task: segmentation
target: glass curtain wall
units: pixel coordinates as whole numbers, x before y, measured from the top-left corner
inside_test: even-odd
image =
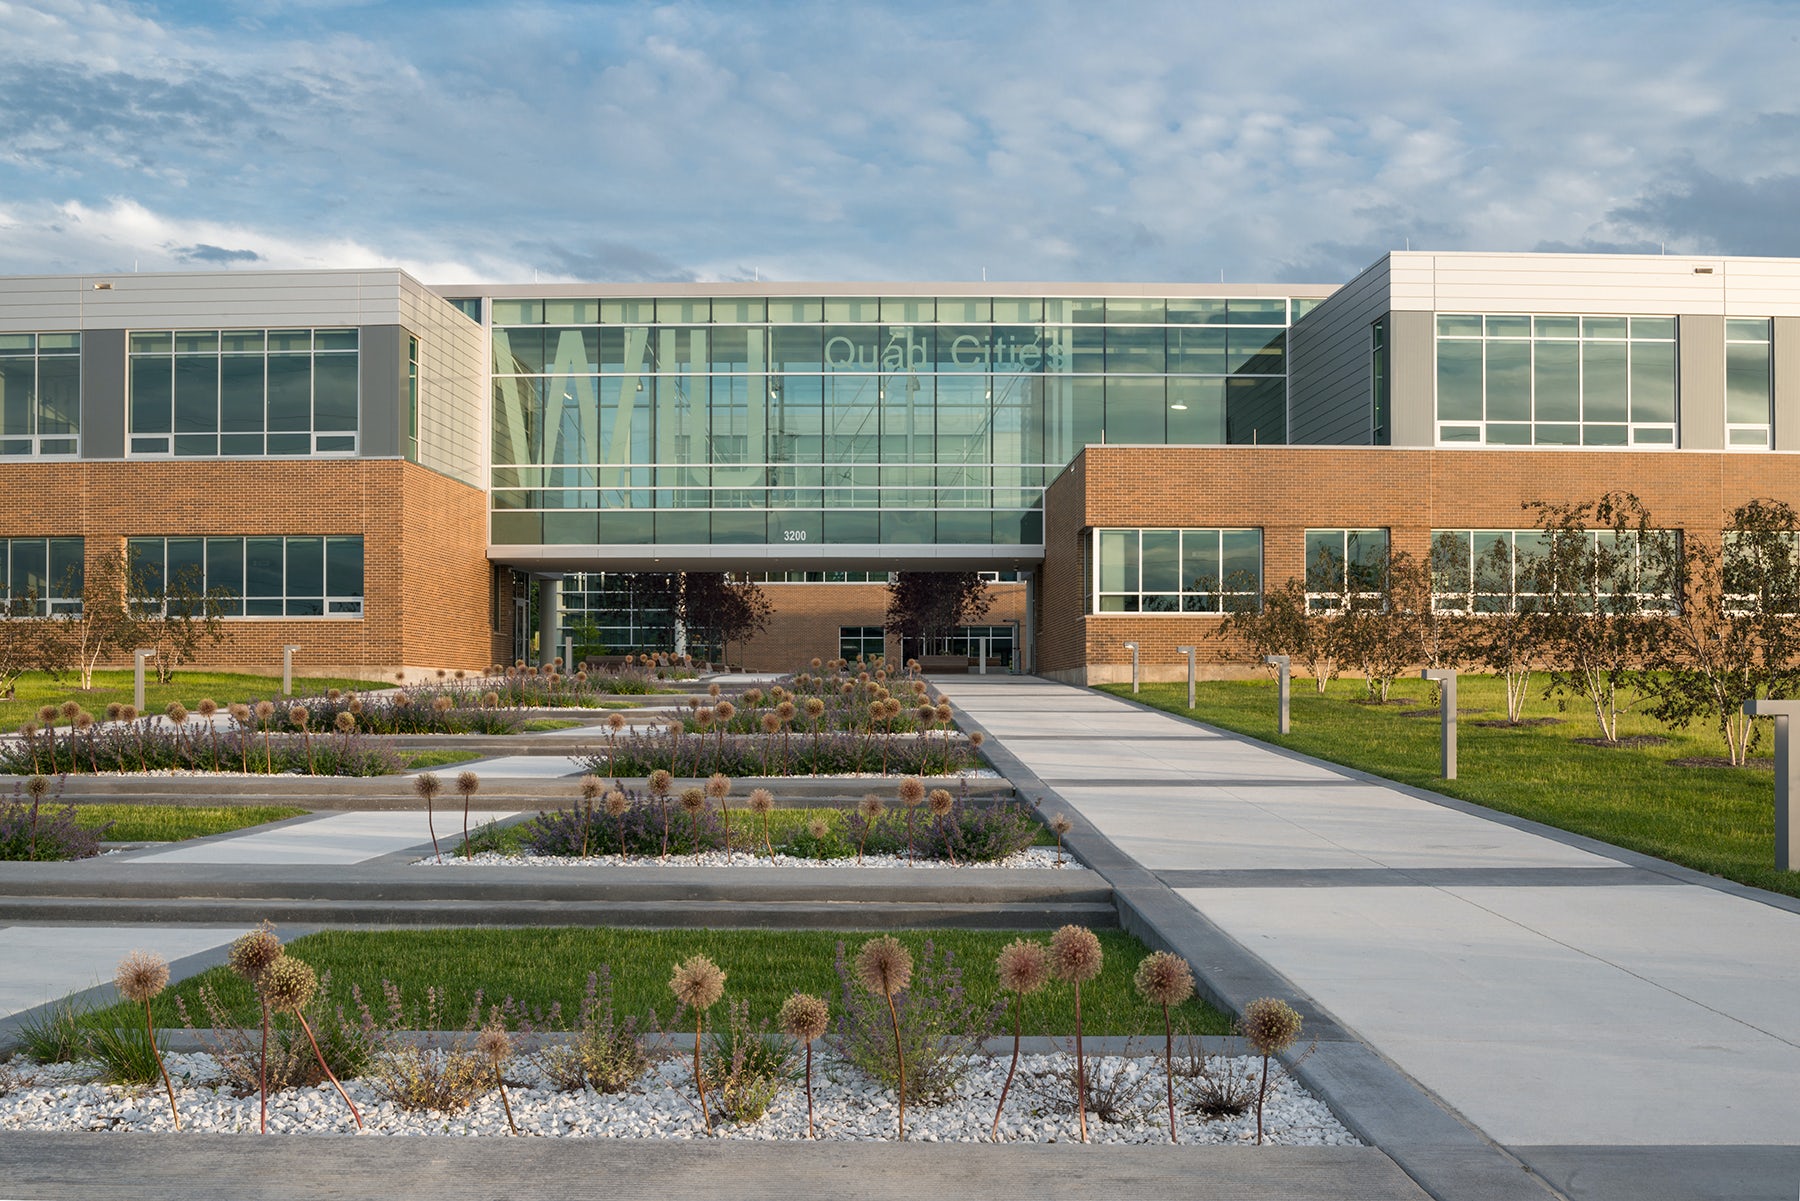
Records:
[[[1042,488],[1086,443],[1183,444],[1280,443],[1286,439],[1286,338],[1291,306],[1286,298],[1235,299],[805,298],[493,301],[493,541],[518,544],[1031,544],[1041,541]]]
[[[129,453],[135,456],[203,457],[353,455],[359,446],[359,337],[356,329],[292,329],[288,330],[205,330],[132,332],[129,341]]]
[[[76,333],[0,334],[0,457],[75,455],[79,429],[80,371],[80,334]]]

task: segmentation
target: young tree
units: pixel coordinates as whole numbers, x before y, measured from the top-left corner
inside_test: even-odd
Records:
[[[224,603],[234,595],[227,588],[206,589],[200,572],[188,567],[167,580],[160,579],[161,572],[134,557],[127,568],[129,622],[123,629],[127,640],[156,652],[153,661],[158,684],[170,683],[178,666],[193,660],[202,642],[217,645],[224,638],[223,621]]]
[[[717,640],[723,655],[731,642],[746,641],[766,629],[773,605],[758,586],[748,579],[720,573],[686,573],[681,577],[678,615],[691,631],[700,632]]]
[[[81,689],[91,689],[93,672],[100,661],[116,651],[124,650],[134,624],[126,602],[130,562],[122,549],[116,554],[106,554],[84,569],[72,569],[61,593],[66,596],[82,595],[81,611],[53,614],[63,661],[74,663]]]
[[[989,590],[978,572],[898,572],[888,584],[888,603],[884,625],[886,630],[901,637],[924,641],[934,634],[947,634],[964,625],[977,622],[987,614],[992,602]]]
[[[0,603],[0,695],[11,697],[20,676],[29,671],[43,671],[58,677],[66,662],[66,647],[56,620],[40,612],[45,603],[32,591]]]
[[[1308,671],[1318,692],[1323,693],[1329,681],[1338,675],[1338,648],[1334,627],[1336,618],[1330,613],[1309,608],[1306,587],[1300,579],[1290,578],[1283,584],[1264,593],[1260,607],[1231,608],[1215,636],[1236,641],[1247,650],[1249,660],[1260,665],[1268,655],[1285,655]]]
[[[1345,593],[1331,633],[1341,655],[1363,672],[1367,696],[1384,704],[1388,699],[1393,681],[1408,667],[1418,664],[1425,656],[1425,631],[1432,618],[1429,569],[1404,551],[1392,551],[1372,591],[1359,590]]]
[[[1732,765],[1743,765],[1761,729],[1741,708],[1750,699],[1794,696],[1800,689],[1800,519],[1785,502],[1756,499],[1736,509],[1720,544],[1690,536],[1681,565],[1682,611],[1668,620],[1652,663],[1658,670],[1649,680],[1653,703],[1647,712],[1677,729],[1697,718],[1712,719],[1725,740]]]
[[[1538,626],[1552,675],[1545,694],[1579,695],[1592,707],[1604,741],[1617,741],[1620,711],[1630,707],[1621,694],[1640,693],[1654,642],[1676,606],[1679,548],[1674,532],[1652,528],[1649,511],[1634,494],[1610,491],[1597,501],[1574,504],[1528,503],[1546,537],[1546,552],[1534,561],[1533,589],[1541,607]]]
[[[1502,678],[1505,689],[1508,723],[1519,724],[1539,650],[1540,628],[1536,598],[1516,587],[1513,542],[1498,538],[1485,547],[1474,548],[1472,571],[1460,541],[1446,535],[1433,550],[1442,565],[1438,576],[1445,584],[1439,591],[1470,596],[1470,610],[1455,627],[1454,656],[1490,671]],[[1518,578],[1530,578],[1536,570],[1528,557],[1518,566]]]

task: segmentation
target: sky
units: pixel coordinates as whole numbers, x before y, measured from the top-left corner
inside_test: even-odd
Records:
[[[0,274],[401,266],[426,282],[872,280],[1343,282],[1387,250],[1567,250],[1800,256],[1800,4],[1495,2],[1080,0],[416,4],[265,0],[236,3],[0,2]]]

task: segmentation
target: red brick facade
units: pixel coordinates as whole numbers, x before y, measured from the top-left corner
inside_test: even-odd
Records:
[[[767,629],[739,653],[734,647],[731,658],[754,670],[794,670],[806,664],[814,657],[829,659],[839,655],[840,627],[883,625],[888,595],[884,584],[812,584],[765,584],[760,586],[775,607]],[[998,625],[1024,620],[1024,584],[1000,583],[988,585],[992,601],[988,614],[979,624]],[[887,637],[887,655],[898,655],[898,638]]]
[[[268,460],[120,461],[10,464],[5,468],[2,537],[83,536],[89,566],[136,536],[363,535],[365,560],[364,615],[354,618],[227,618],[223,642],[201,647],[199,663],[245,671],[279,673],[284,645],[298,645],[297,672],[383,678],[404,670],[411,677],[437,669],[481,669],[494,661],[486,556],[486,497],[478,490],[412,463],[395,460]]]
[[[1094,447],[1083,451],[1046,494],[1044,586],[1039,629],[1039,670],[1046,675],[1097,682],[1130,678],[1130,653],[1122,643],[1138,642],[1144,679],[1185,678],[1185,660],[1175,646],[1194,644],[1209,676],[1239,674],[1228,645],[1216,636],[1222,617],[1198,614],[1089,614],[1083,578],[1090,530],[1097,528],[1261,528],[1265,588],[1304,574],[1304,531],[1325,528],[1387,528],[1393,549],[1428,558],[1433,529],[1521,529],[1536,524],[1523,506],[1537,499],[1554,503],[1592,501],[1608,490],[1630,490],[1644,502],[1656,527],[1714,532],[1721,530],[1731,510],[1752,498],[1769,496],[1800,507],[1800,475],[1794,456],[1776,453],[1445,450],[1368,447]]]

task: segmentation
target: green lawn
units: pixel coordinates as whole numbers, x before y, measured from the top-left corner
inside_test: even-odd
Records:
[[[538,733],[558,731],[577,727],[585,724],[579,721],[568,719],[537,718],[525,721],[520,728],[521,733]]]
[[[589,972],[604,964],[612,968],[617,1015],[655,1013],[666,1021],[675,1006],[667,984],[674,963],[694,954],[707,954],[727,972],[725,999],[747,999],[753,1020],[773,1019],[782,1001],[794,990],[816,993],[838,1010],[840,992],[832,960],[841,940],[850,958],[870,934],[821,931],[636,930],[601,927],[382,931],[332,930],[296,939],[287,950],[330,976],[331,995],[353,1015],[350,986],[357,985],[381,1014],[382,980],[398,983],[407,999],[422,999],[428,986],[440,988],[448,1021],[460,1025],[478,988],[488,1004],[510,997],[531,1010],[559,1001],[571,1020],[577,1011]],[[1131,976],[1148,950],[1135,938],[1120,931],[1098,931],[1105,955],[1103,974],[1082,988],[1084,1030],[1095,1035],[1161,1032],[1161,1013],[1136,997]],[[941,952],[953,951],[970,995],[983,1004],[997,995],[993,961],[1000,948],[1022,934],[1011,932],[948,930],[897,934],[917,959],[928,937]],[[248,987],[221,966],[174,986],[155,1002],[158,1026],[180,1026],[172,997],[183,996],[193,1013],[197,985],[210,982],[248,1025],[257,1020]],[[1072,1033],[1072,989],[1052,983],[1028,1001],[1025,1022],[1028,1033]],[[1176,1010],[1179,1020],[1198,1033],[1228,1033],[1230,1019],[1196,999]],[[134,1011],[117,1005],[88,1019],[97,1023],[124,1021]],[[1022,935],[1048,941],[1047,932]]]
[[[443,749],[397,753],[405,771],[427,770],[442,767],[453,766],[481,759],[486,756],[479,752],[464,750]]]
[[[222,806],[214,807],[137,804],[100,804],[76,803],[76,820],[79,825],[92,829],[111,821],[115,824],[105,835],[107,842],[174,841],[216,834],[303,815],[309,811],[301,808],[272,806]]]
[[[1439,779],[1439,725],[1435,716],[1405,717],[1402,712],[1427,706],[1428,687],[1417,678],[1399,682],[1392,695],[1407,702],[1379,707],[1350,703],[1364,693],[1361,680],[1338,680],[1320,697],[1307,679],[1293,681],[1290,735],[1277,735],[1274,681],[1200,682],[1193,711],[1186,708],[1186,684],[1145,684],[1139,701],[1315,756],[1582,834],[1754,886],[1800,897],[1800,873],[1774,871],[1773,772],[1766,767],[1696,768],[1673,766],[1671,759],[1725,755],[1724,743],[1715,730],[1696,727],[1674,733],[1635,713],[1621,718],[1620,735],[1664,735],[1670,740],[1662,745],[1627,748],[1586,746],[1573,740],[1598,736],[1596,721],[1572,699],[1564,712],[1534,691],[1524,717],[1562,719],[1560,724],[1487,729],[1475,723],[1505,718],[1504,687],[1498,678],[1468,675],[1459,677],[1459,708],[1480,710],[1459,716],[1459,779]],[[1130,698],[1129,684],[1103,686],[1103,691]],[[1771,735],[1756,753],[1771,755]]]
[[[131,669],[97,670],[93,675],[94,689],[84,691],[78,687],[79,676],[70,674],[57,681],[40,672],[26,673],[16,682],[16,699],[0,701],[0,732],[16,731],[26,720],[35,720],[40,706],[73,700],[99,718],[109,703],[134,704],[135,674]],[[152,672],[146,675],[146,707],[149,712],[162,713],[170,703],[179,701],[192,712],[200,699],[209,697],[222,707],[234,702],[276,698],[280,690],[280,677],[180,669],[170,685],[157,685]],[[341,678],[309,677],[294,679],[295,696],[318,695],[333,687],[345,690],[367,691],[389,688],[387,684]]]

